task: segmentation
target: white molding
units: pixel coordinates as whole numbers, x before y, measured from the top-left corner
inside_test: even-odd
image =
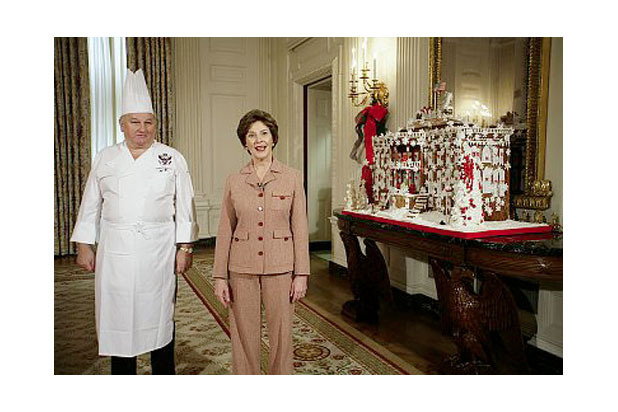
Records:
[[[343,102],[344,96],[343,88],[346,83],[342,77],[344,73],[342,66],[344,58],[343,53],[343,46],[341,43],[337,49],[337,55],[332,62],[332,94],[333,98],[332,107],[332,128],[331,151],[331,213],[342,201],[338,201],[339,190],[338,189],[338,179],[340,167],[340,163],[338,157],[342,133]],[[340,265],[347,268],[347,263],[345,257],[340,255],[343,245],[337,224],[338,219],[332,215],[329,219],[331,223],[331,260]]]
[[[435,288],[433,291],[431,288],[424,285],[420,285],[416,284],[416,285],[405,284],[399,281],[391,279],[391,285],[396,288],[405,292],[410,295],[421,294],[429,297],[437,301],[437,296],[435,293]]]
[[[389,247],[389,271],[391,284],[410,294],[421,294],[429,297],[433,299],[437,299],[437,292],[434,279],[430,275],[431,272],[427,256],[420,253],[406,253],[406,251],[395,247]]]
[[[331,253],[331,261],[347,269],[347,260],[343,243],[340,234],[338,227],[338,218],[334,216],[329,218],[331,225],[332,234]]]
[[[312,83],[328,76],[332,76],[332,71],[333,61],[328,63],[309,72],[303,73],[301,77],[294,78],[294,81],[299,84],[304,86],[304,85]]]
[[[289,137],[290,143],[288,147],[288,159],[289,165],[302,171],[304,167],[304,148],[303,135],[304,131],[303,124],[303,110],[304,100],[303,96],[304,92],[303,85],[293,81],[290,88],[292,95],[292,103],[289,107],[291,111],[289,119],[291,119],[292,133]]]
[[[543,289],[539,290],[538,313],[536,314],[537,324],[537,335],[531,339],[530,343],[539,348],[560,357],[563,357],[563,291],[551,291]]]
[[[289,38],[288,37],[286,46],[288,51],[292,51],[297,47],[310,40],[312,38],[310,37],[296,37],[294,38]]]
[[[289,123],[288,144],[288,165],[302,170],[304,166],[303,161],[303,122],[304,86],[333,74],[333,66],[338,55],[340,48],[332,48],[333,42],[325,38],[310,38],[300,44],[297,44],[293,50],[288,49],[286,58],[288,66],[288,86],[290,102],[287,106],[287,118]],[[339,104],[339,100],[333,97],[333,111],[337,111],[334,106]]]
[[[247,52],[247,38],[234,38],[214,37],[210,37],[208,43],[209,53],[228,54],[245,56]],[[241,42],[240,47],[236,47],[239,40]],[[229,44],[231,40],[232,44]]]

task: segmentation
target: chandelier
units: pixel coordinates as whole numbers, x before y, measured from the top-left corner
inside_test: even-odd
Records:
[[[357,62],[356,53],[356,49],[352,47],[352,63],[350,81],[349,79],[350,87],[348,96],[356,107],[364,106],[375,101],[380,102],[383,106],[388,106],[388,90],[385,84],[379,81],[377,77],[376,58],[374,53],[373,60],[373,69],[371,74],[372,78],[370,78],[370,71],[367,59],[367,38],[364,38],[363,45],[363,56],[359,75],[357,73],[356,66]]]

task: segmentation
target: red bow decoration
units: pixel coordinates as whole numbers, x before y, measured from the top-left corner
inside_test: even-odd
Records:
[[[362,125],[364,121],[364,128],[363,133],[366,151],[366,157],[370,165],[374,163],[374,156],[372,143],[372,139],[376,136],[377,122],[382,122],[388,112],[386,108],[377,102],[376,104],[365,108],[355,118],[357,125]]]
[[[367,107],[357,114],[355,121],[357,125],[357,133],[362,133],[364,138],[366,158],[369,164],[362,167],[362,177],[365,181],[365,186],[369,202],[373,204],[373,182],[371,169],[369,165],[374,163],[374,154],[372,142],[377,133],[378,124],[384,122],[389,110],[378,102]]]

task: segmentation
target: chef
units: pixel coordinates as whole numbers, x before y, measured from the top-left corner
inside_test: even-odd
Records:
[[[77,220],[71,240],[77,243],[77,263],[82,267],[95,273],[95,309],[99,356],[112,356],[112,374],[136,374],[136,355],[151,352],[152,374],[174,374],[174,325],[173,320],[176,284],[175,273],[184,273],[192,264],[192,242],[196,241],[198,228],[195,219],[193,187],[185,159],[177,150],[155,141],[156,121],[143,73],[139,70],[135,73],[129,71],[123,87],[123,104],[120,125],[125,137],[124,142],[108,147],[97,154],[87,181]],[[96,258],[93,246],[96,242]]]

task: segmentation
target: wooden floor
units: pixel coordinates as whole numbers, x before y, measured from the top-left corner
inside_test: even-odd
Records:
[[[353,297],[346,277],[340,273],[330,273],[328,261],[320,257],[318,253],[311,253],[311,275],[306,300],[328,312],[339,320],[355,328],[425,373],[437,373],[438,366],[444,358],[456,352],[456,347],[449,337],[441,333],[439,322],[439,317],[433,312],[416,305],[397,305],[393,307],[382,302],[380,314],[380,321],[378,325],[359,323],[341,315],[342,304]],[[527,345],[526,351],[532,374],[562,374],[562,359]],[[215,249],[211,246],[198,246],[196,254],[213,254]]]
[[[430,313],[408,309],[389,307],[385,302],[381,304],[379,325],[371,325],[364,323],[358,323],[340,314],[343,303],[353,298],[347,278],[343,277],[339,274],[329,274],[329,265],[327,261],[311,254],[311,275],[306,299],[337,317],[340,321],[349,324],[403,359],[412,364],[422,371],[428,373],[437,373],[437,364],[446,356],[455,353],[456,349],[455,345],[441,333],[438,327],[438,318]]]

